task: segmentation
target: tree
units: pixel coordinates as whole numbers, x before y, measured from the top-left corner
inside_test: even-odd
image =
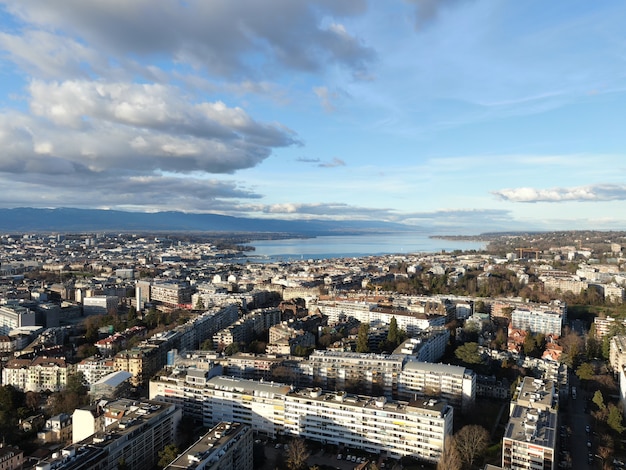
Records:
[[[203,310],[205,309],[205,305],[203,299],[199,296],[195,306],[195,310]]]
[[[25,393],[25,403],[27,407],[31,409],[31,411],[32,411],[36,410],[39,406],[41,399],[41,394],[37,392],[31,391],[29,391]]]
[[[458,452],[455,446],[453,438],[447,438],[444,443],[443,451],[437,464],[437,470],[460,470],[462,467],[462,463]]]
[[[291,470],[299,470],[304,468],[307,459],[309,458],[310,454],[304,440],[300,439],[294,439],[289,445],[287,453],[287,467]]]
[[[602,393],[600,390],[596,390],[592,399],[593,403],[597,405],[600,410],[604,410],[606,407],[603,397]]]
[[[158,452],[159,459],[157,464],[159,468],[164,468],[176,459],[180,452],[177,446],[173,444],[168,444],[170,445],[165,446],[162,450]]]
[[[609,412],[607,420],[607,425],[616,432],[620,434],[626,429],[623,424],[622,418],[623,418],[621,409],[613,404],[609,404],[608,408]]]
[[[455,356],[460,360],[466,364],[478,364],[482,363],[482,359],[479,353],[478,348],[479,347],[478,343],[472,342],[468,342],[458,347],[455,351]]]
[[[489,433],[485,428],[479,425],[466,425],[457,432],[454,438],[455,447],[460,457],[460,459],[470,467],[473,465],[474,460],[486,450],[489,442]]]
[[[69,393],[74,393],[80,396],[86,395],[88,391],[88,388],[85,384],[85,380],[84,376],[82,372],[78,372],[76,373],[68,375],[66,384],[65,391]]]
[[[592,364],[587,362],[585,362],[578,367],[575,372],[579,379],[582,380],[590,380],[593,378],[594,374],[594,369]]]
[[[399,336],[398,324],[396,319],[394,315],[391,320],[389,326],[388,334],[387,337],[387,341],[395,346],[399,345],[398,344]]]
[[[356,352],[363,353],[369,352],[368,336],[369,330],[369,326],[367,323],[363,323],[359,326],[356,347]]]
[[[238,343],[231,343],[224,349],[224,353],[226,356],[230,356],[238,352],[239,352],[239,347]]]
[[[583,339],[573,330],[566,328],[560,342],[561,347],[563,348],[562,361],[569,367],[574,367],[578,362],[578,358],[583,349],[584,343]]]

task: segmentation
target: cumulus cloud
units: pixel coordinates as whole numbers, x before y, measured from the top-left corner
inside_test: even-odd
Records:
[[[192,101],[172,86],[82,81],[54,82],[50,83],[34,80],[30,86],[30,106],[33,116],[17,113],[0,114],[0,144],[4,148],[0,158],[0,171],[15,172],[34,171],[32,165],[47,155],[47,161],[65,162],[67,170],[78,171],[82,168],[95,172],[115,169],[140,171],[148,175],[157,170],[180,172],[232,173],[238,170],[256,166],[270,155],[274,148],[300,144],[295,133],[280,124],[257,122],[241,108],[227,106],[221,102]]]
[[[149,59],[165,55],[179,62],[207,70],[212,74],[231,77],[270,75],[276,67],[308,71],[319,71],[329,64],[340,64],[353,71],[355,76],[362,75],[375,57],[374,51],[362,43],[360,39],[349,33],[339,19],[362,14],[366,8],[366,0],[321,0],[305,2],[295,2],[291,0],[270,0],[262,2],[247,0],[234,2],[227,0],[187,0],[183,3],[166,0],[137,0],[126,2],[67,0],[54,5],[36,0],[5,0],[7,10],[32,27],[43,30],[62,30],[112,57],[134,56]]]
[[[556,202],[577,201],[577,202],[626,200],[626,185],[614,185],[607,184],[603,185],[595,185],[566,188],[560,188],[540,189],[527,187],[504,189],[492,192],[495,196],[502,200],[514,202],[524,202],[528,203],[545,202]]]
[[[332,168],[346,165],[345,161],[339,158],[336,157],[331,160],[333,161],[320,163],[319,162],[318,166],[324,168]]]

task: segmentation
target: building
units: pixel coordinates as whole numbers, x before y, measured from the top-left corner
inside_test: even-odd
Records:
[[[253,470],[253,434],[251,428],[240,423],[233,423],[221,422],[210,430],[191,446],[180,454],[176,459],[163,469],[167,470]]]
[[[53,416],[46,420],[45,424],[42,430],[37,433],[37,437],[39,441],[46,444],[51,443],[63,443],[70,442],[72,437],[72,417],[67,414],[63,413],[58,415]]]
[[[14,446],[4,444],[4,442],[0,442],[0,469],[5,470],[21,470],[24,462],[22,450]]]
[[[399,378],[398,391],[401,399],[410,400],[415,400],[427,398],[441,398],[461,410],[467,410],[474,405],[476,394],[476,375],[472,370],[459,366],[412,361],[405,363]]]
[[[315,348],[315,336],[309,332],[301,329],[296,329],[291,326],[284,323],[280,323],[269,328],[269,342],[266,349],[268,354],[288,355],[297,353],[297,347],[304,348]]]
[[[52,391],[58,391],[63,390],[66,386],[69,373],[68,366],[64,358],[39,356],[32,359],[10,359],[2,370],[2,381],[3,385],[11,385],[24,392],[31,391],[35,392]]]
[[[8,305],[0,305],[0,335],[9,335],[10,331],[15,329],[27,326],[36,326],[36,312],[20,305],[6,304]]]
[[[504,434],[502,448],[502,468],[516,470],[532,470],[536,469],[549,470],[555,470],[557,466],[556,446],[557,426],[557,413],[554,409],[542,410],[518,405],[514,405]]]
[[[398,382],[406,357],[402,355],[393,355],[316,350],[309,356],[308,363],[312,383],[326,390],[344,390],[350,387],[357,387],[365,394],[370,394],[374,392],[379,395],[384,395],[390,398],[397,398]]]
[[[154,401],[134,401],[123,399],[109,402],[101,402],[97,408],[75,410],[73,417],[73,443],[52,455],[52,457],[36,464],[39,470],[117,470],[121,463],[134,470],[150,470],[156,465],[159,452],[168,445],[175,443],[175,432],[181,417],[181,412],[171,405]]]
[[[612,368],[614,373],[617,374],[622,370],[624,365],[626,365],[626,336],[622,335],[619,335],[611,337],[610,342],[609,362]]]
[[[250,426],[252,430],[273,438],[282,435],[312,439],[320,442],[377,453],[386,452],[388,456],[395,458],[409,455],[434,463],[441,454],[445,441],[452,432],[453,408],[444,401],[435,399],[420,401],[389,401],[384,397],[375,398],[364,395],[350,395],[344,392],[322,393],[321,388],[308,388],[296,390],[288,385],[218,376],[198,383],[181,376],[175,381],[170,377],[160,376],[150,381],[149,397],[179,406],[194,418],[202,421],[206,427],[223,421],[238,422]]]
[[[553,335],[557,336],[561,336],[562,326],[566,320],[566,312],[565,307],[560,309],[550,308],[525,308],[519,307],[514,309],[511,315],[511,327],[515,329],[526,330],[530,331],[535,334]]]
[[[185,305],[190,306],[191,302],[192,289],[188,282],[168,281],[161,281],[159,282],[154,282],[150,287],[150,292],[149,297],[151,302],[156,302],[170,306],[180,306]]]
[[[119,298],[117,296],[95,295],[97,296],[85,297],[83,300],[83,313],[85,316],[94,315],[116,315],[119,302]]]
[[[82,361],[76,365],[76,371],[82,373],[85,381],[89,386],[111,373],[114,372],[114,360],[110,358],[98,357],[93,356],[82,360]]]
[[[556,393],[554,382],[526,377],[517,389],[511,404],[510,417],[505,429],[502,446],[502,468],[513,470],[533,470],[538,468],[544,470],[555,470],[557,466],[556,444],[557,428],[557,411],[558,397]]]
[[[130,381],[132,374],[126,371],[116,371],[118,372],[113,372],[103,377],[91,385],[89,393],[94,400],[103,398],[112,399],[124,396],[130,390]]]

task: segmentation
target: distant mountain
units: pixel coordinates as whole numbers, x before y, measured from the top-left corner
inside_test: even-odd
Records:
[[[174,212],[145,213],[120,211],[65,208],[51,209],[16,208],[12,209],[0,209],[0,232],[65,232],[114,231],[127,232],[132,231],[147,232],[284,232],[305,235],[344,234],[370,232],[386,232],[419,231],[419,228],[395,223],[368,221],[338,221],[316,220],[291,221],[272,219],[239,218],[214,214],[205,214]]]

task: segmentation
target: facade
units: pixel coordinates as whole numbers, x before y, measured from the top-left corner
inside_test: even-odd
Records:
[[[566,315],[563,309],[551,309],[523,308],[519,307],[514,309],[511,315],[511,327],[515,329],[528,330],[535,334],[540,333],[547,335],[552,335],[561,336],[562,326],[566,320]]]
[[[186,305],[191,304],[191,297],[192,291],[190,285],[186,282],[180,282],[168,281],[166,282],[155,282],[150,287],[150,301],[157,302],[172,306]]]
[[[376,391],[390,398],[397,398],[398,382],[406,356],[348,352],[315,350],[308,358],[309,373],[313,383],[326,390],[345,390],[348,385],[357,386],[366,394]]]
[[[610,345],[609,362],[612,368],[614,373],[617,374],[622,370],[624,365],[626,365],[626,336],[618,335],[614,336],[610,339]]]
[[[3,385],[11,385],[24,392],[31,391],[35,392],[52,391],[59,391],[64,389],[67,383],[67,378],[69,373],[67,364],[64,358],[46,357],[43,356],[32,359],[10,359],[2,370],[2,381]]]
[[[85,316],[92,315],[107,315],[116,314],[119,302],[119,298],[116,296],[96,295],[98,296],[85,297],[83,300],[83,312]]]
[[[33,311],[23,306],[7,304],[8,305],[0,305],[0,335],[8,335],[12,330],[26,326],[36,326],[36,313]]]
[[[297,347],[306,348],[315,348],[315,336],[309,332],[301,329],[296,329],[283,323],[270,327],[269,334],[269,342],[266,348],[268,354],[286,355],[295,354]]]
[[[39,441],[43,443],[63,443],[71,441],[72,435],[72,417],[64,413],[46,419],[44,427],[37,435]]]
[[[461,410],[466,410],[474,406],[476,394],[476,375],[472,370],[459,366],[412,361],[405,363],[399,378],[399,395],[401,399],[410,400],[439,397]]]
[[[287,385],[217,376],[198,384],[181,377],[176,382],[162,376],[150,382],[150,397],[172,404],[177,404],[197,419],[201,418],[206,427],[222,421],[237,422],[250,426],[252,430],[273,438],[279,435],[299,436],[325,443],[373,452],[385,452],[394,459],[409,455],[434,463],[441,454],[445,441],[452,432],[453,408],[440,400],[400,402],[360,395],[349,395],[344,392],[324,393],[318,388],[294,390]]]
[[[93,356],[82,360],[82,361],[76,365],[76,371],[82,373],[85,381],[89,385],[91,385],[107,375],[114,372],[114,362],[112,358],[94,357]]]
[[[0,469],[5,470],[18,470],[22,469],[24,461],[23,456],[23,451],[15,446],[5,445],[3,441],[0,445]]]
[[[180,469],[187,470],[253,470],[253,434],[251,428],[238,423],[221,422],[210,430],[191,446],[180,454],[176,459],[163,469],[168,470],[175,470]]]
[[[114,371],[126,371],[132,374],[130,381],[133,386],[139,386],[147,382],[165,363],[165,361],[161,361],[159,355],[159,350],[155,347],[143,346],[123,351],[117,354],[114,359]]]

